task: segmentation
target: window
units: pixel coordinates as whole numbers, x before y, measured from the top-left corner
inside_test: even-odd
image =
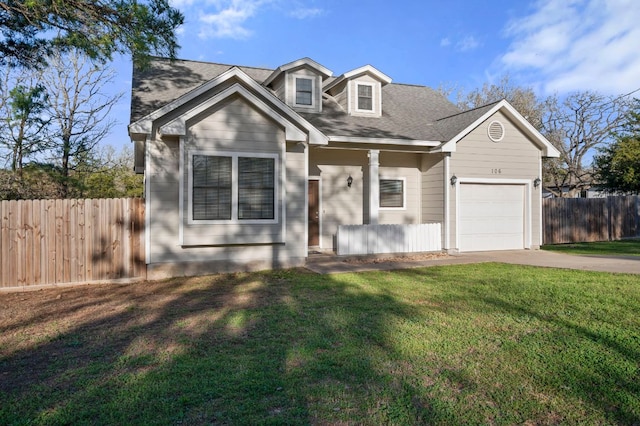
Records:
[[[404,179],[380,179],[379,186],[380,184],[380,208],[404,208]]]
[[[296,78],[296,98],[295,103],[298,105],[303,105],[312,106],[312,97],[313,89],[312,79],[306,78]]]
[[[232,161],[232,157],[193,155],[193,220],[231,220],[231,195],[232,187],[231,183]]]
[[[189,217],[191,221],[225,221],[276,220],[277,178],[277,154],[258,154],[250,157],[234,153],[226,153],[222,155],[206,155],[202,153],[193,153],[191,157],[192,172],[190,177],[191,213]]]
[[[369,85],[359,84],[357,86],[358,97],[357,102],[357,110],[373,111],[373,86]]]
[[[238,157],[238,219],[274,219],[275,166],[275,162],[273,158],[260,158]]]

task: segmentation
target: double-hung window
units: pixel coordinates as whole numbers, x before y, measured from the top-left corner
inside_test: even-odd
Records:
[[[312,79],[308,78],[296,78],[296,96],[295,103],[298,105],[309,106],[313,106],[313,84]]]
[[[225,153],[218,154],[196,153],[191,154],[190,199],[191,215],[190,222],[209,221],[273,221],[277,219],[277,154],[248,155],[243,153]]]
[[[380,191],[379,194],[379,202],[380,208],[394,208],[399,209],[404,208],[405,200],[404,185],[406,180],[402,179],[380,179],[379,184]]]
[[[363,111],[373,111],[373,86],[368,84],[357,84],[357,109]]]

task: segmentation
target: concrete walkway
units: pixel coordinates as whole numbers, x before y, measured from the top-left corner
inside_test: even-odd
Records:
[[[381,258],[370,261],[346,262],[343,258],[333,255],[327,255],[311,256],[306,264],[307,269],[320,274],[327,274],[384,270],[389,270],[446,265],[493,262],[570,269],[621,273],[640,274],[640,257],[624,256],[616,257],[610,256],[578,255],[572,255],[541,250],[515,250],[511,251],[479,252],[465,253],[426,260],[400,260],[386,261]]]

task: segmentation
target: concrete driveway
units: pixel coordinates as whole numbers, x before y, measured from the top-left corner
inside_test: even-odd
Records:
[[[305,267],[317,273],[326,274],[380,270],[388,270],[445,265],[493,262],[570,269],[620,273],[640,274],[640,257],[624,256],[617,257],[609,256],[579,255],[572,255],[541,250],[516,250],[512,251],[477,252],[465,253],[426,260],[400,260],[386,261],[382,259],[376,259],[371,261],[347,262],[342,258],[335,256],[310,257]]]

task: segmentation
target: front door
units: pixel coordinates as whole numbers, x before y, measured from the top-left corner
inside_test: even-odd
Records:
[[[320,208],[319,189],[319,180],[309,180],[308,183],[308,246],[319,246],[320,225],[319,206]]]

